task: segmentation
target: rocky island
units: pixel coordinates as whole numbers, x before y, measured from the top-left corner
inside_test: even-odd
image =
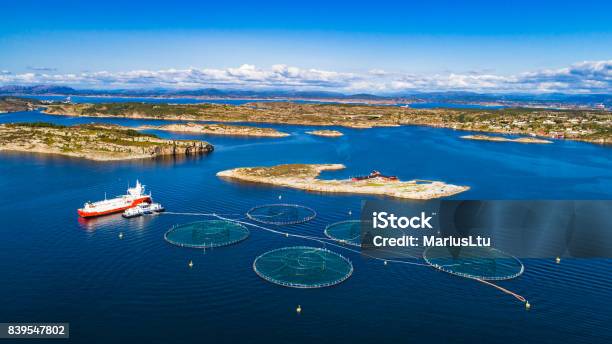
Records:
[[[213,150],[213,146],[206,142],[193,140],[170,140],[162,139],[154,135],[144,134],[129,128],[114,125],[94,124],[71,126],[63,126],[46,123],[17,123],[0,125],[0,151],[12,151],[62,155],[100,161],[105,161],[150,158],[161,156],[172,156],[205,154]]]
[[[329,137],[340,137],[344,135],[342,132],[335,130],[317,130],[313,131],[309,131],[305,133],[316,136]]]
[[[41,103],[34,99],[5,96],[0,98],[0,113],[16,112],[23,111],[30,111],[35,109],[41,105]]]
[[[235,125],[217,124],[207,124],[193,123],[189,123],[181,123],[158,126],[142,126],[137,129],[150,129],[177,132],[199,134],[217,135],[238,136],[261,137],[285,137],[290,135],[272,128],[267,128]]]
[[[568,110],[525,108],[483,109],[451,109],[447,108],[427,109],[416,109],[407,107],[354,104],[314,104],[283,102],[254,102],[241,105],[213,104],[176,104],[130,103],[73,104],[51,104],[46,106],[46,113],[57,115],[101,117],[116,117],[195,121],[271,123],[291,124],[296,125],[339,126],[358,128],[387,127],[405,125],[417,125],[494,133],[536,136],[569,139],[602,144],[612,144],[612,112],[601,110]]]
[[[313,192],[362,194],[386,196],[407,199],[430,199],[450,196],[466,191],[470,187],[453,185],[438,181],[425,181],[421,180],[401,181],[382,176],[362,179],[325,180],[317,178],[322,171],[344,169],[345,165],[339,164],[287,164],[268,167],[249,167],[239,168],[218,172],[217,176],[231,180],[265,184],[304,190]]]
[[[465,136],[461,136],[462,139],[479,140],[483,141],[504,142],[528,143],[545,144],[549,144],[553,141],[541,139],[533,137],[522,137],[513,139],[504,137],[497,136],[481,135],[467,135]]]

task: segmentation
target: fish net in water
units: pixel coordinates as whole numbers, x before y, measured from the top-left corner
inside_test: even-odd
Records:
[[[254,271],[262,278],[270,282],[287,287],[302,288],[316,288],[332,286],[341,283],[351,276],[353,271],[353,265],[348,259],[336,253],[326,249],[303,246],[287,247],[273,250],[263,254],[256,258],[253,264]]]
[[[266,224],[277,225],[287,225],[303,223],[311,220],[316,217],[316,212],[312,209],[304,206],[292,204],[271,204],[267,205],[264,205],[252,208],[246,214],[248,218],[254,221]]]
[[[339,242],[344,243],[355,246],[361,246],[361,220],[348,220],[335,223],[330,225],[325,228],[324,233],[328,238],[335,240]]]
[[[202,248],[207,248],[231,245],[246,239],[249,235],[248,229],[243,225],[231,221],[219,220],[206,220],[179,225],[172,228],[164,234],[164,238],[167,242],[181,247]]]
[[[519,276],[524,272],[524,267],[522,263],[518,258],[491,247],[429,247],[423,253],[423,257],[428,264],[442,271],[463,277],[484,280],[505,280],[514,278]]]

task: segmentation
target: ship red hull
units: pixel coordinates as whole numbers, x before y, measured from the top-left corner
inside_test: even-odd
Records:
[[[125,210],[136,206],[144,202],[151,202],[151,198],[149,197],[145,197],[134,200],[129,206],[111,209],[105,211],[97,212],[87,212],[80,209],[78,211],[79,216],[83,217],[84,218],[88,218],[102,216],[116,213],[125,211]]]

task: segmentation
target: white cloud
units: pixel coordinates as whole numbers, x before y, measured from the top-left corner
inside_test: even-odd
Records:
[[[372,75],[380,76],[384,76],[388,74],[385,70],[381,69],[378,69],[374,68],[376,69],[371,69],[368,73]]]
[[[572,93],[597,92],[612,93],[612,60],[606,61],[588,61],[575,64],[565,68],[541,70],[513,75],[496,75],[491,71],[426,75],[387,72],[381,69],[373,69],[364,73],[347,73],[314,69],[307,69],[280,64],[267,68],[259,68],[253,65],[245,64],[238,67],[225,69],[201,68],[153,70],[138,70],[122,72],[111,72],[103,71],[72,74],[61,74],[39,71],[16,74],[6,71],[0,71],[0,84],[52,84],[85,87],[111,88],[116,87],[145,87],[195,88],[206,87],[233,88],[280,88],[329,90],[353,92],[369,91],[373,92],[432,91],[460,90],[486,92],[520,91],[527,92],[551,92],[558,91]]]

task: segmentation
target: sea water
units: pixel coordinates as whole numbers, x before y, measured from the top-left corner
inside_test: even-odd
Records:
[[[0,320],[12,322],[71,322],[71,341],[82,343],[135,342],[269,342],[280,340],[298,343],[426,340],[429,344],[450,341],[572,343],[604,343],[612,340],[611,260],[525,260],[525,274],[500,285],[526,297],[532,306],[528,312],[516,299],[480,283],[436,271],[429,267],[384,263],[328,246],[352,261],[355,271],[349,279],[334,287],[311,290],[285,288],[268,283],[253,273],[253,260],[266,251],[287,246],[320,244],[307,240],[281,236],[253,228],[248,239],[233,246],[204,251],[173,246],[164,241],[163,234],[174,225],[207,218],[169,213],[216,213],[239,220],[250,207],[270,203],[296,203],[315,209],[318,215],[312,222],[282,228],[293,233],[321,236],[327,224],[358,218],[363,196],[323,194],[260,185],[229,182],[215,177],[217,171],[244,166],[263,166],[287,163],[344,163],[348,169],[324,173],[321,178],[346,178],[376,170],[405,179],[429,179],[470,186],[470,190],[454,197],[466,199],[611,199],[612,191],[612,148],[585,143],[558,140],[546,145],[461,140],[468,132],[414,126],[366,129],[331,128],[346,133],[340,138],[315,137],[304,133],[315,127],[259,124],[292,134],[284,138],[241,138],[148,131],[169,138],[203,139],[215,145],[215,151],[207,156],[170,159],[98,162],[59,156],[0,152]],[[138,179],[152,191],[154,199],[165,206],[168,213],[127,220],[117,215],[88,220],[79,219],[75,210],[87,202],[122,193]],[[0,115],[0,123],[43,121],[69,125],[102,121],[130,126],[161,123],[153,120],[82,118],[45,115],[35,111]],[[303,310],[299,315],[294,311],[298,303]]]

